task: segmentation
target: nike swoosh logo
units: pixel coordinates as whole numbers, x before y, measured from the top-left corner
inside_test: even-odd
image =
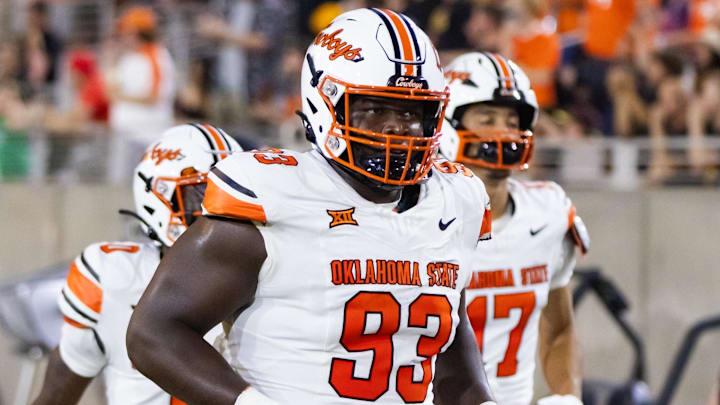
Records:
[[[545,225],[535,230],[531,229],[530,230],[530,235],[533,236],[534,236],[543,230],[549,225],[547,224],[545,224]]]
[[[443,223],[442,219],[439,220],[439,227],[441,231],[443,231],[451,224],[457,219],[455,218],[454,218],[446,223]]]

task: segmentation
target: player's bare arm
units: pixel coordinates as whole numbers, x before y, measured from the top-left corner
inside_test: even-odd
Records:
[[[251,303],[256,289],[259,270],[266,257],[262,235],[252,223],[202,217],[178,240],[163,259],[155,276],[133,314],[127,336],[128,353],[136,368],[174,396],[193,404],[231,405],[248,385],[232,369],[215,349],[203,340],[203,335],[213,326],[228,318]]]
[[[460,319],[453,344],[443,353],[439,354],[436,363],[436,376],[434,382],[435,403],[439,405],[474,405],[493,400],[488,384],[483,365],[481,361],[482,357],[477,344],[467,316],[465,302],[465,294],[463,290],[458,313]]]
[[[552,394],[565,395],[570,394],[581,398],[581,379],[580,349],[575,335],[574,328],[571,291],[569,286],[550,290],[548,301],[548,305],[542,310],[539,327],[539,340],[538,347],[541,365],[547,383]]]
[[[63,361],[57,348],[50,354],[43,385],[39,395],[31,405],[70,405],[77,404],[82,395],[92,379],[80,376],[68,368]]]

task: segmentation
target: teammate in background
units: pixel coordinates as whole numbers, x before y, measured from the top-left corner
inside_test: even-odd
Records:
[[[118,242],[101,242],[88,246],[72,264],[64,287],[59,298],[59,304],[65,320],[59,346],[51,355],[41,393],[33,404],[76,404],[93,378],[104,370],[107,405],[160,405],[181,404],[136,370],[127,356],[125,341],[126,330],[133,310],[155,271],[162,255],[200,214],[207,173],[211,166],[232,152],[241,151],[239,145],[221,130],[208,125],[181,125],[165,131],[160,139],[149,147],[143,159],[135,169],[133,189],[137,216],[152,242],[144,243]]]
[[[304,154],[273,149],[240,154],[224,160],[211,170],[204,204],[204,214],[168,252],[133,315],[128,332],[128,351],[136,367],[166,390],[189,403],[226,405],[305,404],[467,404],[478,405],[491,400],[479,353],[466,316],[462,290],[471,277],[465,262],[473,253],[480,236],[489,237],[488,197],[481,182],[459,164],[432,162],[449,93],[434,47],[427,37],[408,17],[388,10],[358,9],[338,16],[309,46],[302,69],[301,91],[307,136],[316,148]],[[212,325],[224,320],[228,334],[223,357],[201,338]]]
[[[553,395],[539,400],[538,405],[580,404],[581,388],[580,354],[573,327],[572,295],[568,284],[575,264],[576,244],[585,253],[589,242],[585,228],[561,187],[553,182],[523,182],[510,178],[512,170],[526,170],[532,154],[533,144],[532,128],[539,108],[527,77],[517,65],[496,54],[470,53],[456,58],[448,67],[451,97],[446,113],[447,121],[440,147],[442,154],[449,159],[468,165],[485,183],[493,209],[492,214],[493,239],[479,246],[472,263],[472,277],[466,292],[467,312],[481,350],[491,390],[502,405],[529,404],[533,396],[533,377],[537,348],[545,378]]]

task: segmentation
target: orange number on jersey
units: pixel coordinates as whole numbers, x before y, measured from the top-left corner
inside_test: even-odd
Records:
[[[438,353],[450,338],[452,327],[452,306],[446,296],[438,295],[422,294],[409,306],[409,314],[408,327],[427,328],[428,319],[430,316],[437,317],[439,321],[438,331],[434,337],[421,335],[417,345],[417,355],[427,358],[422,361],[423,377],[421,382],[413,382],[414,366],[400,366],[397,373],[397,391],[406,403],[415,403],[425,401],[429,384],[432,379],[432,372],[431,357]]]
[[[116,251],[120,251],[130,253],[135,253],[139,251],[139,246],[135,245],[123,244],[112,243],[110,244],[106,244],[101,246],[100,248],[104,253],[108,254]]]
[[[374,355],[368,379],[354,378],[355,361],[337,358],[333,358],[331,366],[330,379],[330,384],[340,396],[345,397],[370,401],[374,401],[387,391],[389,384],[389,377],[392,366],[393,350],[392,335],[399,330],[400,305],[389,292],[359,292],[345,304],[345,316],[342,336],[340,342],[348,352],[374,351]],[[380,314],[380,326],[377,332],[373,334],[365,334],[364,330],[368,313]]]
[[[509,317],[510,310],[514,308],[521,308],[521,314],[519,322],[516,326],[510,333],[509,344],[502,362],[498,364],[498,368],[497,373],[498,377],[505,377],[513,375],[517,372],[517,352],[522,339],[522,335],[528,320],[535,306],[535,295],[533,291],[513,294],[501,295],[495,297],[495,307],[494,316],[496,319]]]
[[[460,172],[464,175],[468,177],[473,177],[474,175],[471,170],[470,170],[462,164],[448,161],[443,161],[439,162],[434,162],[434,166],[439,170],[444,173],[448,173],[452,174]]]
[[[481,353],[483,349],[483,344],[484,330],[486,322],[487,308],[487,297],[483,296],[477,296],[467,307],[467,314],[470,322],[475,334],[476,340],[478,343]]]
[[[267,164],[279,164],[291,166],[296,166],[298,163],[296,159],[292,156],[284,155],[282,149],[273,148],[262,150],[256,150],[254,156],[260,163]]]
[[[355,361],[337,358],[332,360],[329,382],[338,394],[342,397],[371,401],[375,401],[388,390],[393,358],[393,348],[392,337],[399,329],[400,305],[389,292],[359,292],[346,303],[342,336],[340,341],[344,348],[350,352],[373,351],[373,359],[368,378],[354,378]],[[413,380],[414,366],[400,366],[397,373],[397,392],[407,402],[422,402],[426,397],[429,384],[432,379],[431,357],[437,354],[448,341],[452,330],[452,307],[446,296],[439,295],[421,294],[409,307],[408,327],[427,328],[427,318],[431,316],[439,318],[438,331],[435,336],[420,336],[417,346],[417,355],[427,358],[422,361],[423,379],[419,383]],[[365,335],[364,331],[368,314],[376,314],[380,316],[380,325],[377,332]]]
[[[535,307],[535,295],[533,291],[519,293],[499,295],[495,296],[494,303],[494,319],[509,318],[511,309],[521,309],[521,314],[517,325],[510,331],[509,342],[503,361],[498,364],[497,373],[497,377],[506,377],[514,375],[517,371],[517,354],[527,322]],[[484,330],[486,322],[487,310],[487,297],[481,296],[476,298],[468,305],[467,312],[471,324],[473,328],[481,351],[482,351]]]

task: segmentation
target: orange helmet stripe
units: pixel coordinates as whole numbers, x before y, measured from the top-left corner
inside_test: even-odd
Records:
[[[509,66],[502,56],[492,53],[494,54],[489,54],[499,66],[500,66],[503,78],[502,82],[503,82],[506,88],[511,89],[514,87],[512,81],[512,72]]]
[[[208,131],[212,137],[219,151],[224,152],[228,149],[227,148],[223,141],[221,136],[219,133],[213,126],[205,124],[201,124],[202,127]]]
[[[414,50],[411,41],[408,29],[395,12],[387,9],[380,9],[384,14],[390,18],[399,37],[402,50],[403,59],[407,61],[414,61]],[[415,65],[409,64],[404,64],[405,68],[404,75],[409,76],[415,76]]]

